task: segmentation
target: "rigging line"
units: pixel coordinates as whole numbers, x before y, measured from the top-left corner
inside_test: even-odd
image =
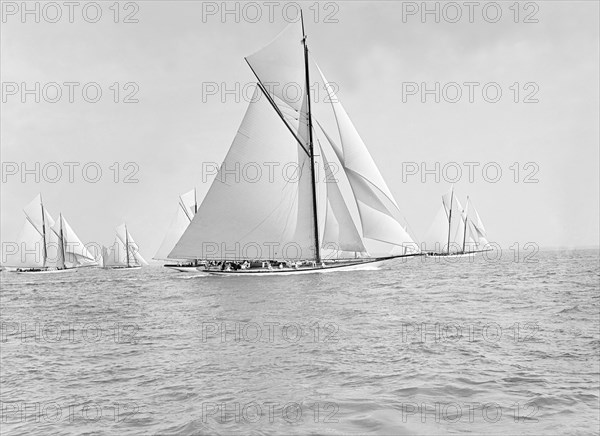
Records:
[[[191,222],[192,221],[192,217],[190,217],[189,212],[188,214],[187,208],[184,204],[183,200],[180,195],[179,199],[180,198],[179,206],[181,207],[189,221]]]
[[[38,230],[35,224],[31,221],[30,217],[26,215],[26,221],[28,221],[34,228],[38,233],[41,236],[43,236],[43,233]]]
[[[267,91],[259,77],[252,67],[247,58],[245,58],[248,65],[258,80],[258,84],[260,89],[267,98],[267,99],[288,129],[308,156],[310,156],[309,151],[305,147],[303,143],[298,136],[292,129],[288,122],[284,118],[283,114],[270,95]]]
[[[448,208],[447,208],[444,200],[444,196],[442,194],[442,204],[446,217],[447,220],[449,220]]]

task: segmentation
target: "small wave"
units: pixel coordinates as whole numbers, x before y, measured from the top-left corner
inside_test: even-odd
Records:
[[[570,313],[581,312],[581,311],[578,305],[575,305],[575,306],[567,308],[564,309],[556,313]]]

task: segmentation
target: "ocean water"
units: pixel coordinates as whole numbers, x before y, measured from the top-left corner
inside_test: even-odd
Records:
[[[2,272],[1,307],[1,434],[43,435],[60,434],[128,435],[133,434],[451,434],[597,434],[599,430],[600,275],[599,250],[539,251],[529,263],[505,250],[502,259],[414,259],[393,262],[379,270],[278,277],[200,277],[153,267],[131,271],[84,270],[71,273],[36,276]]]

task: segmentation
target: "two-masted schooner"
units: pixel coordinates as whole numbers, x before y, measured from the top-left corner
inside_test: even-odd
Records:
[[[478,213],[468,196],[464,208],[457,197],[453,185],[448,193],[442,195],[442,204],[431,225],[423,242],[422,250],[429,256],[435,257],[442,256],[468,256],[487,251],[491,251],[484,226]]]
[[[129,232],[125,223],[116,228],[116,236],[113,245],[109,247],[102,246],[102,267],[108,269],[121,270],[134,269],[138,269],[145,265],[149,265],[139,252],[139,248]]]
[[[16,268],[17,273],[55,273],[76,271],[78,268],[94,266],[97,262],[73,230],[64,216],[60,213],[58,221],[55,221],[44,205],[40,194],[24,208],[26,219],[17,241],[17,251],[8,256],[7,265]]]
[[[182,272],[198,272],[198,266],[202,265],[197,259],[191,260],[169,258],[169,255],[191,222],[198,210],[198,205],[196,188],[179,196],[179,200],[176,213],[158,250],[152,259],[161,260],[175,262],[166,264],[164,266],[171,269]]]
[[[257,81],[256,90],[232,144],[196,215],[167,257],[171,259],[204,260],[207,266],[198,268],[213,274],[244,274],[248,275],[293,274],[367,268],[395,258],[420,255],[418,247],[402,226],[399,208],[374,161],[339,100],[332,84],[327,81],[309,53],[301,16],[299,21],[289,24],[267,47],[245,58]],[[239,169],[256,168],[252,176],[240,176]],[[325,95],[313,102],[314,89],[325,90]]]

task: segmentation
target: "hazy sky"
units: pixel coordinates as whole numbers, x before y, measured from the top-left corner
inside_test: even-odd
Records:
[[[402,15],[422,2],[353,2],[308,7],[315,2],[304,3],[310,49],[328,79],[339,86],[339,96],[370,151],[417,237],[424,235],[451,183],[443,179],[403,174],[403,166],[423,163],[430,169],[456,161],[464,172],[455,187],[462,200],[468,193],[485,223],[489,238],[506,247],[533,241],[542,247],[599,245],[599,2],[536,2],[526,10],[522,2],[517,20],[511,2],[501,2],[502,17],[493,24],[495,11],[490,8],[482,16],[483,1],[469,22],[469,10],[463,5],[461,20],[450,24],[457,10],[446,9],[436,24],[434,15]],[[270,42],[287,23],[282,15],[283,2],[276,4],[271,24],[267,5],[257,1],[263,16],[255,23],[245,22],[241,5],[238,24],[235,14],[203,16],[203,9],[220,8],[222,3],[169,2],[136,2],[138,10],[121,8],[117,24],[111,2],[101,3],[102,17],[94,24],[82,18],[83,1],[74,11],[72,24],[63,5],[61,19],[51,24],[57,10],[42,9],[39,24],[33,15],[5,15],[1,33],[1,79],[3,83],[1,134],[3,173],[1,197],[2,241],[15,241],[24,220],[22,208],[40,191],[51,214],[63,213],[84,242],[112,243],[115,226],[125,221],[147,259],[155,253],[175,212],[178,195],[196,186],[201,194],[210,186],[202,181],[202,162],[221,162],[231,143],[247,106],[243,98],[203,96],[203,83],[225,83],[228,88],[253,82],[254,77],[243,58]],[[55,183],[29,175],[23,184],[20,173],[12,176],[12,162],[32,168],[46,166],[48,179],[55,176],[52,161],[63,168],[62,177]],[[439,82],[441,102],[403,93],[409,81],[432,88]],[[103,92],[97,104],[86,102],[82,96],[83,85],[94,81]],[[80,169],[92,161],[103,170],[98,183],[86,182]],[[32,90],[39,81],[41,101],[36,103],[32,94],[22,103],[22,83]],[[62,97],[56,104],[45,101],[55,97],[54,87],[46,86],[46,100],[40,88],[51,82],[61,83]],[[137,183],[123,183],[123,178],[136,167],[123,168],[128,161],[137,165]],[[128,81],[137,84],[136,103],[121,102],[135,87],[123,88]],[[497,103],[486,102],[481,92],[484,84],[491,99],[499,87],[503,93]],[[441,89],[451,81],[460,84],[463,97],[453,104],[456,87],[446,86],[446,99]],[[72,104],[64,82],[78,82]],[[66,162],[80,163],[70,184]],[[472,104],[464,82],[476,82]],[[471,183],[465,162],[477,162]],[[119,103],[114,103],[113,83],[120,83]],[[132,12],[139,23],[121,22]],[[502,175],[494,184],[495,167],[501,167]],[[8,14],[22,2],[9,2]],[[87,18],[93,21],[95,10],[87,8]],[[251,20],[256,10],[244,9]],[[117,184],[113,165],[120,167]],[[527,15],[538,23],[523,23]],[[94,98],[94,88],[87,88],[89,98]],[[487,181],[481,169],[488,163]],[[538,183],[523,183],[527,175]],[[338,23],[324,22],[327,15]],[[523,103],[528,96],[537,103]]]

